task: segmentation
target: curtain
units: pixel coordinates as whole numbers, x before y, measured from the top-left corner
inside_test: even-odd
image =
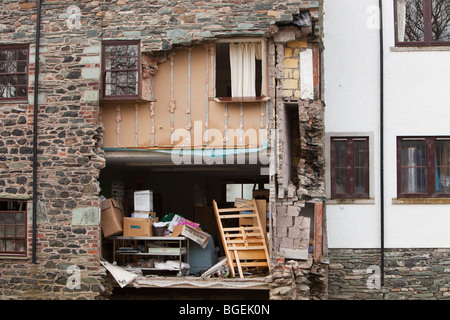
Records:
[[[403,42],[405,41],[406,19],[406,1],[408,0],[397,0],[397,32],[398,40],[399,42]]]
[[[261,59],[261,44],[252,42],[244,42],[242,43],[230,43],[230,59],[231,79],[232,97],[251,97],[256,96],[255,81],[256,80],[255,59]]]

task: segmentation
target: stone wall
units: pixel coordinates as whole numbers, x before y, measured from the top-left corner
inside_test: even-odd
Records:
[[[450,249],[389,249],[385,250],[384,285],[379,285],[377,278],[380,268],[380,249],[329,249],[329,300],[408,300],[412,299],[429,300],[450,300]]]
[[[266,277],[266,281],[269,285],[271,289],[269,298],[272,300],[328,300],[328,267],[326,264],[316,263],[312,264],[312,260],[304,261],[300,262],[295,260],[286,260],[282,258],[278,258],[272,266],[272,273]]]
[[[67,23],[69,16],[67,9],[73,2],[43,2],[42,10],[39,61],[39,78],[37,194],[38,198],[36,239],[36,264],[32,264],[32,202],[33,116],[35,57],[36,53],[35,42],[36,2],[6,1],[0,14],[0,27],[2,34],[0,44],[29,44],[29,62],[28,103],[0,103],[0,130],[3,137],[1,143],[0,196],[4,199],[28,199],[28,231],[27,258],[0,258],[0,299],[13,299],[19,297],[23,299],[93,299],[105,290],[102,283],[104,272],[99,263],[100,249],[99,207],[98,198],[98,178],[100,169],[105,165],[101,148],[102,129],[98,124],[98,98],[100,69],[100,40],[90,31],[100,28],[99,18],[93,15],[83,21],[81,29],[69,30]],[[79,1],[79,5],[85,9],[91,1]]]

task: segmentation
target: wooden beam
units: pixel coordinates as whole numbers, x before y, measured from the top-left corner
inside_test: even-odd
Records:
[[[322,257],[323,243],[323,203],[321,202],[319,203],[315,203],[314,208],[314,252],[313,257],[314,255],[314,261],[318,262],[320,261]]]

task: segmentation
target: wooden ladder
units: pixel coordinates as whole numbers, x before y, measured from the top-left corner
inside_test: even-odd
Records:
[[[219,209],[215,200],[213,200],[213,205],[225,252],[232,277],[235,277],[234,267],[237,267],[240,278],[244,278],[243,274],[243,270],[254,268],[260,269],[263,268],[270,268],[268,245],[266,241],[266,231],[262,229],[261,223],[255,199],[237,205],[233,208],[229,208]],[[252,218],[252,225],[239,225],[239,218]],[[236,225],[229,226],[235,220],[228,220],[227,227],[224,227],[224,219],[234,219],[237,221]]]

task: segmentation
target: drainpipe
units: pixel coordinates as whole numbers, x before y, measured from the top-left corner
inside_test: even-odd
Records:
[[[382,4],[383,0],[379,0],[379,30],[380,52],[380,129],[379,127],[380,133],[380,241],[381,239],[380,248],[380,254],[381,258],[380,267],[381,285],[384,286],[384,255],[385,251],[384,244],[384,50],[383,39],[384,41],[383,32],[383,9]]]
[[[38,158],[37,149],[37,138],[38,134],[37,132],[38,128],[37,124],[38,118],[38,88],[39,66],[39,58],[40,36],[41,3],[41,0],[37,0],[36,30],[35,41],[35,57],[34,90],[34,102],[33,125],[33,192],[33,205],[32,220],[33,224],[32,235],[32,263],[36,265],[36,248],[37,214],[37,156]]]

